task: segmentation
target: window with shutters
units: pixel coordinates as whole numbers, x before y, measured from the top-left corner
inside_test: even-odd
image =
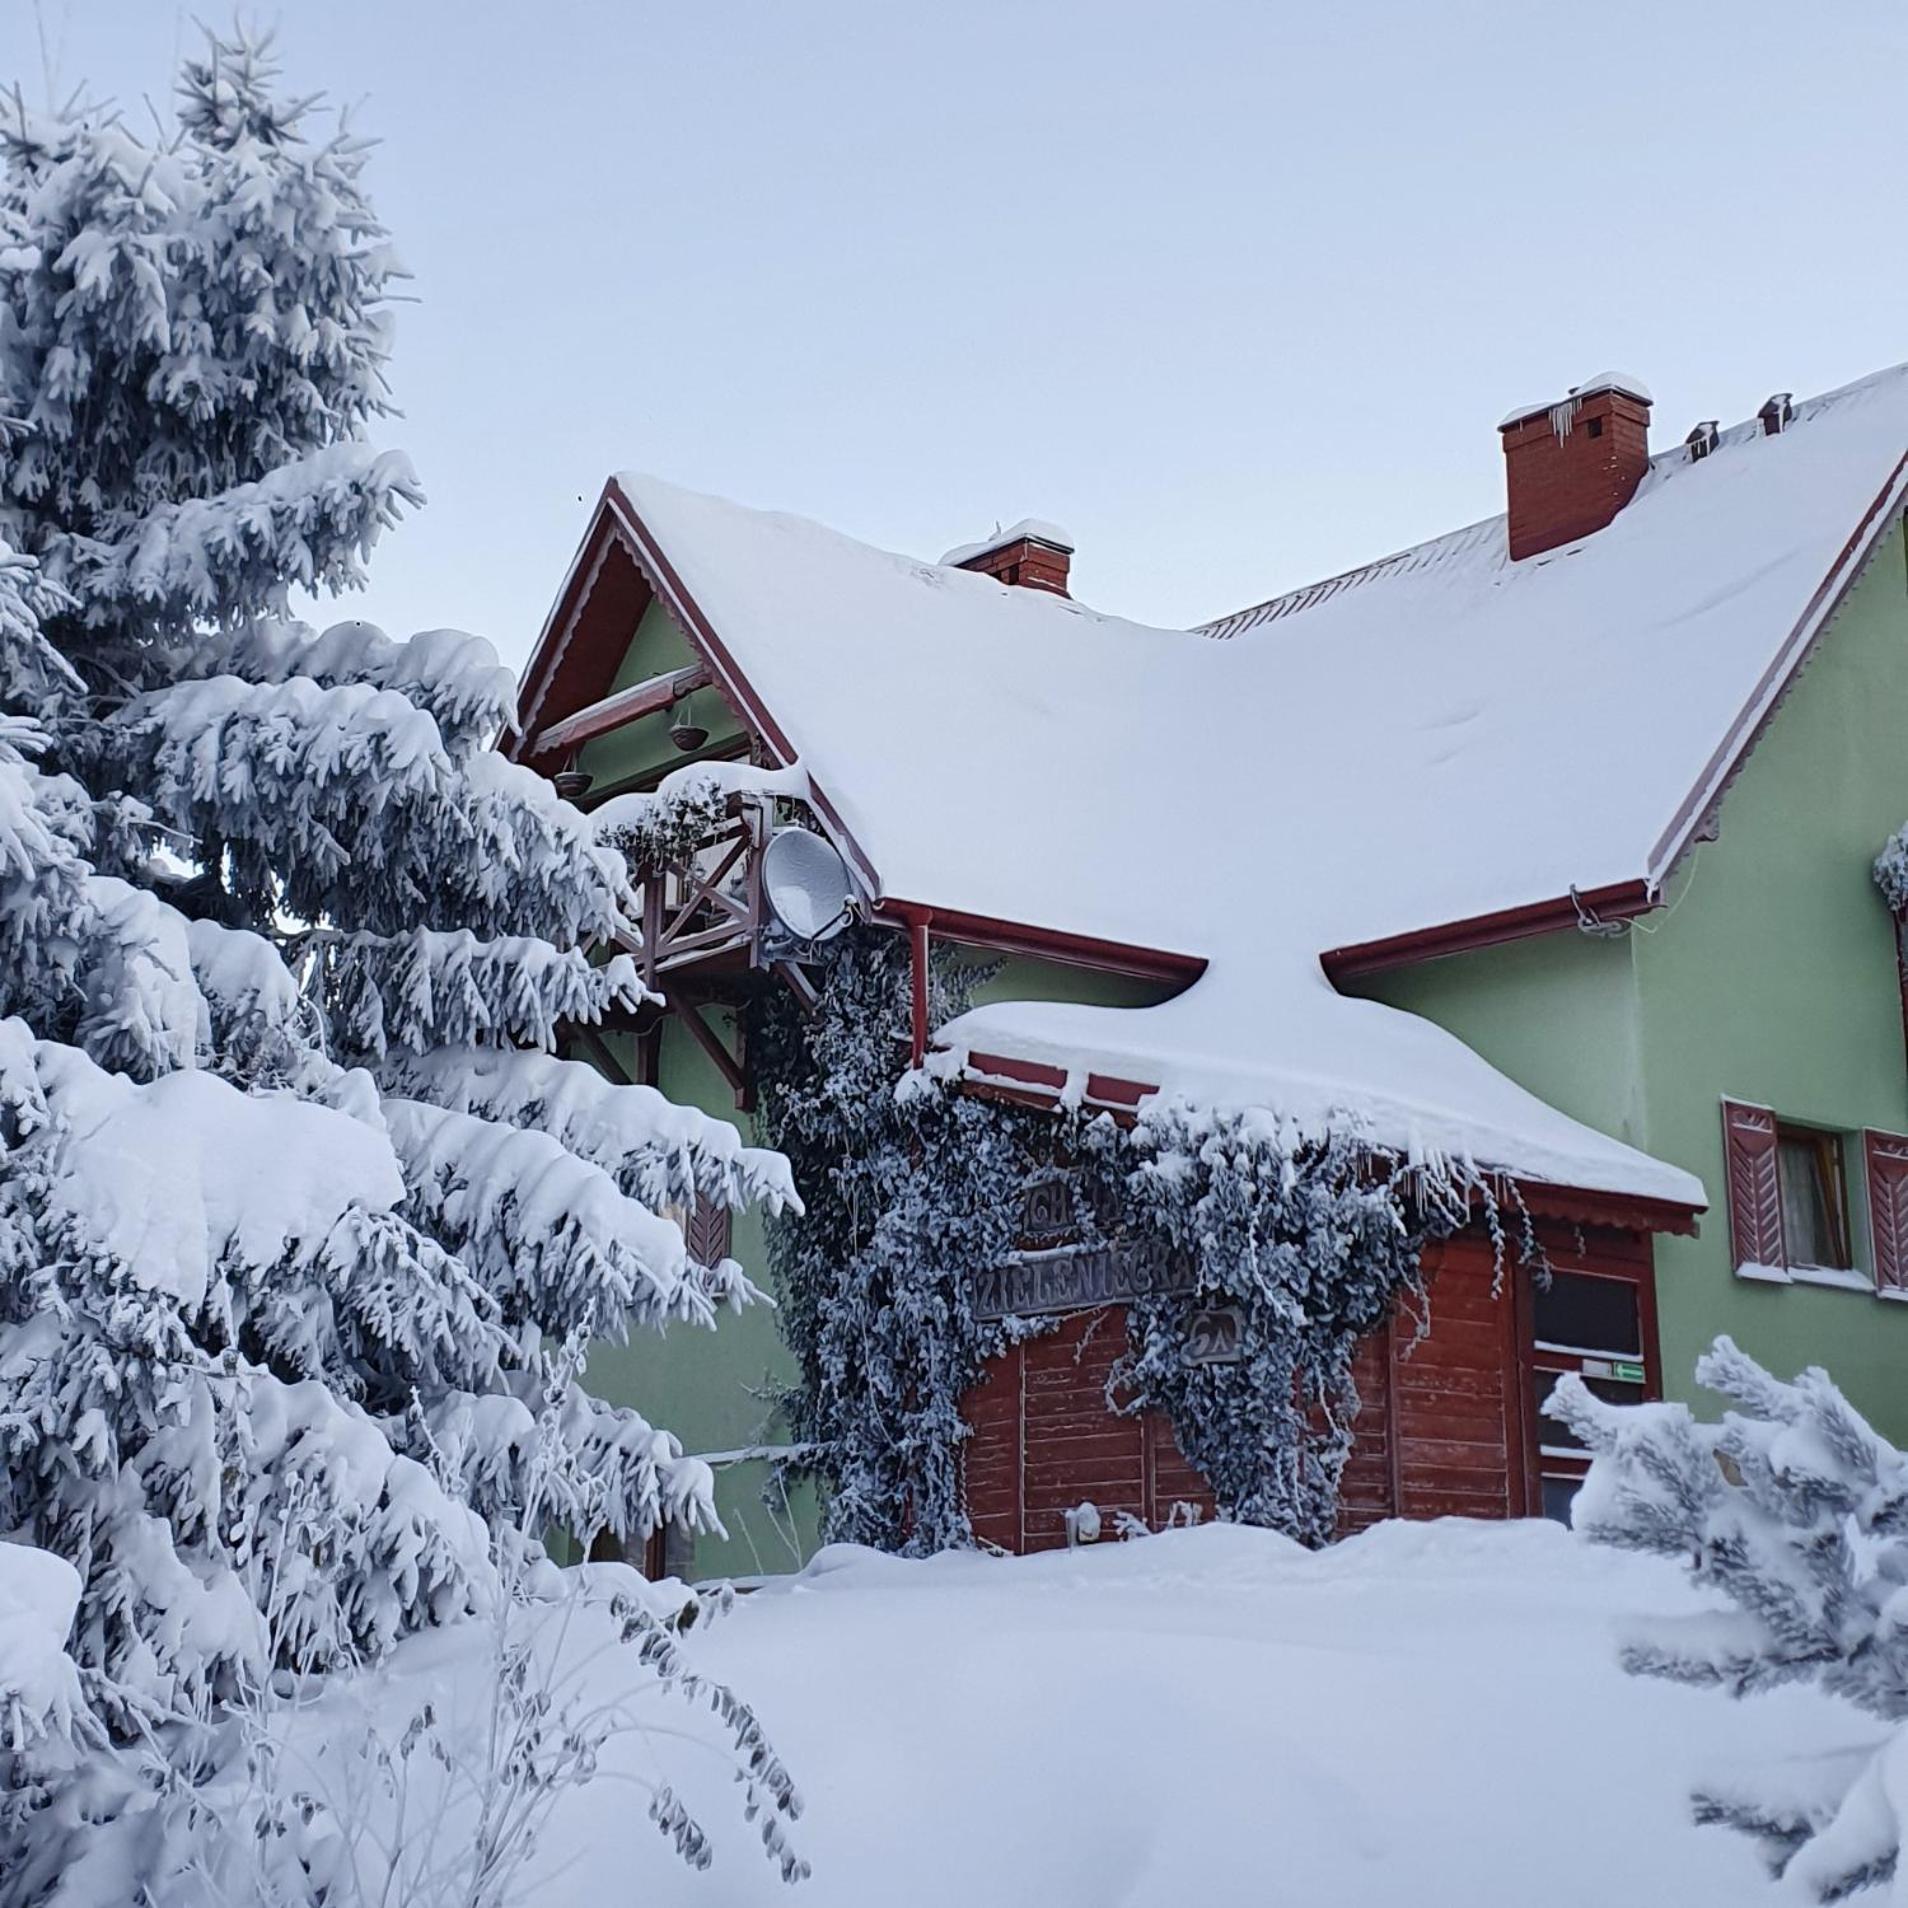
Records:
[[[1739,1276],[1781,1282],[1802,1282],[1908,1297],[1908,1137],[1870,1131],[1860,1135],[1860,1187],[1854,1185],[1854,1136],[1786,1121],[1767,1108],[1723,1102],[1729,1219],[1734,1263]],[[1853,1223],[1853,1214],[1865,1204],[1867,1253]]]

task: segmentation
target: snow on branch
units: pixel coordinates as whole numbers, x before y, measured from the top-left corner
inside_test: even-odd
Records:
[[[620,1192],[604,1171],[567,1151],[554,1137],[411,1100],[391,1098],[382,1103],[388,1130],[405,1168],[408,1215],[462,1258],[499,1303],[508,1325],[533,1320],[548,1334],[624,1340],[632,1323],[655,1327],[674,1317],[710,1324],[713,1317],[700,1285],[691,1278],[681,1229]]]
[[[87,627],[114,628],[136,611],[154,628],[185,635],[196,623],[226,621],[261,607],[283,611],[294,587],[326,593],[363,585],[365,561],[382,530],[398,522],[403,507],[421,505],[424,495],[407,457],[347,442],[317,450],[216,496],[159,504],[124,526],[102,524],[94,534],[50,536],[40,552],[49,579],[77,599]]]
[[[500,663],[493,647],[482,638],[452,629],[429,630],[395,642],[368,621],[342,621],[318,634],[301,622],[269,620],[249,623],[233,634],[212,636],[201,643],[199,660],[206,673],[230,673],[255,683],[280,683],[302,676],[327,686],[361,682],[400,693],[433,717],[448,748],[460,755],[493,737],[513,718],[516,691],[515,674]]]
[[[572,1153],[601,1167],[624,1193],[652,1209],[693,1207],[699,1197],[733,1208],[760,1202],[772,1213],[801,1213],[788,1161],[778,1152],[746,1146],[733,1124],[671,1101],[653,1086],[611,1083],[596,1067],[532,1052],[492,1049],[391,1055],[381,1072],[388,1086],[453,1111],[547,1132]]]
[[[77,1031],[78,1044],[103,1066],[145,1081],[194,1064],[210,1045],[210,1011],[195,981],[186,919],[156,896],[115,877],[92,874],[85,883],[89,903],[81,975],[86,1001]]]
[[[249,1095],[203,1070],[176,1071],[145,1085],[100,1068],[73,1048],[38,1041],[33,1054],[37,1075],[58,1136],[48,1158],[51,1204],[76,1220],[89,1240],[147,1289],[165,1292],[190,1309],[206,1299],[213,1270],[238,1266],[261,1272],[283,1270],[288,1260],[317,1255],[347,1210],[390,1211],[404,1198],[404,1181],[385,1136],[348,1115],[283,1096]]]
[[[1822,1767],[1779,1768],[1696,1797],[1698,1819],[1730,1822],[1760,1837],[1775,1869],[1826,1902],[1895,1872],[1908,1812],[1908,1457],[1881,1439],[1818,1368],[1781,1382],[1723,1337],[1697,1364],[1697,1381],[1736,1402],[1720,1424],[1701,1423],[1681,1404],[1610,1405],[1572,1375],[1559,1381],[1548,1408],[1594,1455],[1573,1511],[1574,1527],[1597,1541],[1682,1559],[1698,1584],[1719,1593],[1732,1607],[1654,1624],[1625,1643],[1622,1660],[1631,1671],[1746,1695],[1804,1679],[1894,1727],[1877,1749],[1840,1769],[1836,1788],[1822,1792]]]
[[[421,1053],[434,1047],[508,1042],[549,1049],[562,1022],[597,1023],[612,1008],[632,1011],[649,999],[627,954],[596,965],[578,949],[560,951],[546,941],[522,936],[484,942],[469,932],[419,928],[389,937],[363,933],[314,935],[309,943],[331,1001],[334,1030],[347,1052],[381,1060],[395,1047]]]
[[[605,1529],[625,1544],[640,1544],[665,1520],[693,1530],[725,1534],[714,1508],[712,1471],[701,1459],[684,1456],[678,1440],[631,1408],[610,1405],[576,1384],[565,1384],[536,1411],[514,1394],[449,1394],[432,1406],[426,1421],[431,1445],[472,1503],[485,1517],[516,1516],[533,1497],[541,1497],[546,1514],[586,1545]]]
[[[52,1737],[67,1737],[84,1706],[76,1667],[64,1648],[79,1597],[80,1580],[70,1564],[47,1551],[15,1543],[0,1544],[0,1754],[19,1754]]]

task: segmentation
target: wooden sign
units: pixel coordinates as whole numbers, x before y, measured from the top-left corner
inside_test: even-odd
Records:
[[[977,1275],[974,1287],[974,1312],[981,1319],[1062,1313],[1192,1290],[1193,1278],[1190,1264],[1167,1253],[1163,1247],[1125,1242],[1101,1242],[1016,1253],[1007,1262]]]

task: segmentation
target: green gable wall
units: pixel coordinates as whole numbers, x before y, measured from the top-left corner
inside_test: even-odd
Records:
[[[674,712],[662,711],[586,742],[578,754],[577,767],[593,777],[593,799],[652,777],[683,759],[668,735]],[[641,619],[629,649],[611,685],[610,694],[688,666],[697,660],[696,653],[660,601],[652,601]],[[743,733],[733,714],[713,688],[704,688],[692,697],[696,720],[709,731],[710,749]]]
[[[772,1398],[797,1372],[769,1307],[753,1306],[738,1314],[722,1312],[713,1331],[674,1324],[662,1338],[645,1332],[624,1345],[598,1344],[592,1352],[588,1384],[599,1396],[638,1408],[651,1422],[674,1433],[689,1453],[714,1453],[788,1441],[788,1428]],[[737,1577],[792,1570],[813,1553],[816,1541],[816,1509],[812,1489],[804,1485],[772,1513],[762,1500],[772,1469],[765,1460],[718,1467],[715,1502],[729,1537],[701,1536],[695,1546],[695,1573],[700,1577]],[[664,1023],[657,1085],[669,1098],[730,1121],[753,1144],[753,1121],[735,1108],[726,1084],[690,1036],[674,1020]],[[734,1215],[731,1252],[756,1284],[772,1294],[761,1214],[750,1209]],[[632,1042],[612,1035],[608,1043],[626,1069],[635,1074]],[[727,1015],[711,1009],[706,1015],[725,1041],[733,1043],[734,1029]]]
[[[1848,1133],[1849,1194],[1858,1258],[1867,1263],[1858,1130],[1908,1131],[1908,1080],[1892,923],[1869,875],[1875,853],[1908,816],[1908,556],[1899,526],[1884,544],[1723,801],[1718,840],[1699,846],[1675,880],[1668,904],[1618,941],[1559,934],[1375,977],[1352,988],[1440,1022],[1512,1077],[1577,1118],[1698,1173],[1711,1197],[1698,1239],[1658,1239],[1660,1330],[1669,1395],[1697,1397],[1690,1373],[1699,1351],[1721,1331],[1782,1373],[1823,1363],[1887,1436],[1908,1442],[1908,1306],[1829,1286],[1763,1284],[1736,1278],[1730,1260],[1719,1102],[1724,1096],[1767,1104],[1786,1117]]]

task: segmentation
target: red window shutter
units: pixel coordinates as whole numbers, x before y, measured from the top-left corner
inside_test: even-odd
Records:
[[[731,1255],[731,1211],[699,1194],[685,1230],[685,1240],[690,1258],[702,1266],[715,1267]]]
[[[1864,1160],[1877,1290],[1908,1290],[1908,1137],[1870,1130],[1863,1133]]]
[[[1776,1117],[1770,1109],[1724,1100],[1723,1109],[1730,1223],[1734,1265],[1757,1264],[1783,1268],[1787,1262],[1779,1186]]]

